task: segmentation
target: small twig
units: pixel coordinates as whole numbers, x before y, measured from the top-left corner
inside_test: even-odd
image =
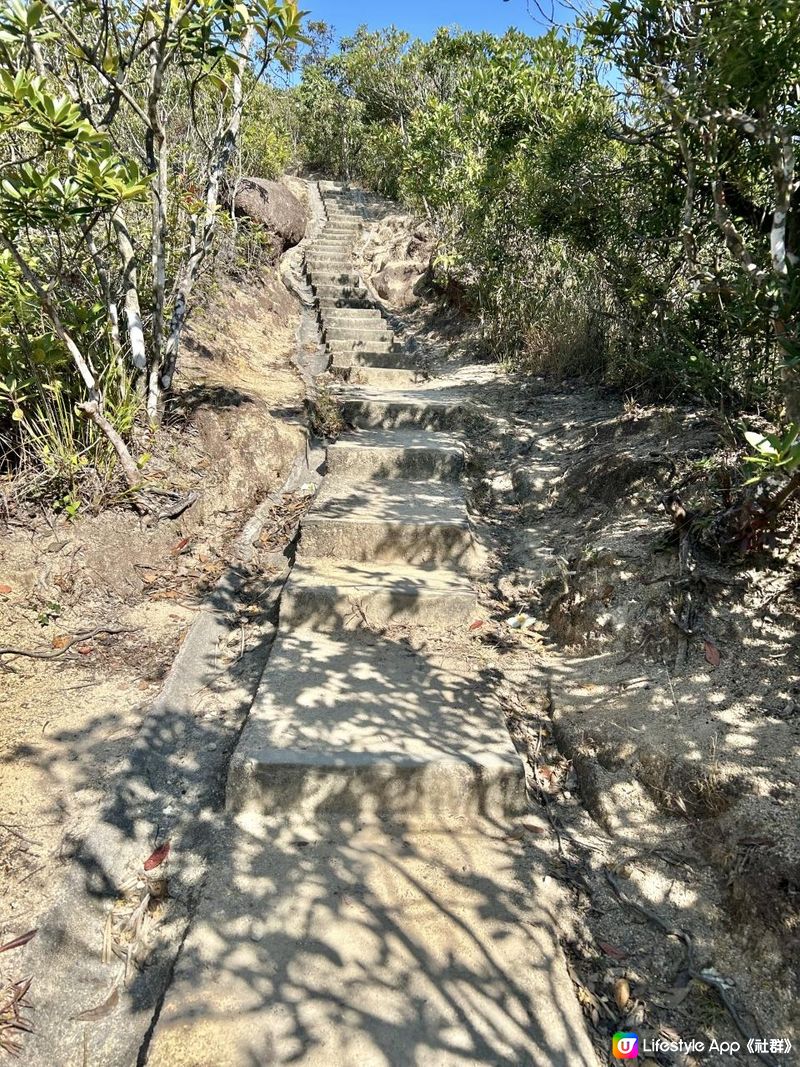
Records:
[[[112,634],[118,634],[139,632],[140,628],[129,628],[101,626],[89,632],[78,634],[62,648],[52,652],[40,652],[9,647],[0,648],[0,656],[18,656],[46,660],[52,660],[60,657],[75,645],[81,642],[86,641],[101,633]]]
[[[605,875],[614,893],[621,902],[635,910],[667,936],[681,941],[684,946],[686,958],[686,970],[690,977],[713,989],[728,1012],[737,1029],[745,1041],[749,1041],[753,1035],[748,1031],[727,991],[729,983],[708,968],[700,970],[695,966],[693,941],[689,933],[668,923],[656,912],[626,895],[619,883],[608,868],[604,868]],[[768,1067],[780,1067],[777,1061],[767,1053],[755,1052],[754,1054]]]

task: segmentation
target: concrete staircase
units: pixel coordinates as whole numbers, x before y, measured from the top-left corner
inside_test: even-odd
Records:
[[[444,380],[417,382],[418,372],[360,278],[351,253],[364,217],[357,196],[333,183],[319,183],[328,221],[306,256],[306,267],[346,420],[354,429],[328,448],[327,477],[302,527],[298,557],[283,596],[279,632],[230,769],[227,800],[232,819],[223,862],[215,865],[155,1029],[146,1062],[164,1067],[271,1064],[382,1065],[530,1064],[571,1067],[595,1062],[562,960],[554,917],[557,901],[541,883],[535,886],[512,822],[527,811],[523,763],[512,744],[490,686],[465,664],[420,650],[417,636],[469,625],[477,605],[470,578],[483,567],[466,508],[461,440],[476,420],[469,396]]]

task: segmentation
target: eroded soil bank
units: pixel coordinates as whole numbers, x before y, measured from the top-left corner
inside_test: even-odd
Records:
[[[582,930],[569,946],[573,975],[602,1060],[610,1062],[610,1034],[631,1028],[665,1039],[739,1041],[739,1056],[661,1052],[651,1057],[654,1063],[753,1063],[742,1036],[793,1040],[798,1032],[798,891],[800,887],[800,669],[798,513],[794,512],[755,550],[722,541],[730,532],[713,521],[681,536],[664,506],[665,494],[677,490],[688,511],[721,513],[741,475],[742,431],[715,412],[689,406],[648,406],[594,387],[488,370],[480,401],[487,421],[471,442],[475,516],[494,558],[483,595],[483,617],[467,632],[503,690],[509,720],[529,759],[532,783],[551,828],[551,874],[570,888]],[[363,263],[374,287],[416,340],[445,367],[481,356],[480,331],[431,292],[425,272],[431,242],[424,225],[383,204],[381,220],[364,242]],[[775,1047],[760,1057],[765,1064],[795,1062]]]
[[[177,519],[145,524],[125,505],[92,514],[88,503],[72,522],[40,508],[12,522],[0,541],[0,627],[3,646],[61,654],[51,660],[3,656],[0,706],[3,728],[0,740],[0,934],[34,927],[56,894],[72,849],[116,775],[205,596],[232,559],[232,544],[260,501],[280,486],[303,443],[301,382],[291,363],[300,307],[281,282],[276,268],[266,267],[246,282],[227,280],[210,294],[206,307],[195,315],[184,353],[178,389],[147,467],[148,478],[163,489],[197,494],[197,501]],[[235,662],[260,617],[258,576],[244,592],[234,648],[219,650],[220,663]],[[74,636],[100,627],[120,632],[101,632],[67,648]]]

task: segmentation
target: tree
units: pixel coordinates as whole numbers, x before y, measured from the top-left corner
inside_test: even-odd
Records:
[[[213,244],[222,176],[233,155],[246,102],[245,72],[255,84],[273,62],[290,63],[301,35],[301,15],[294,0],[136,0],[132,3],[119,0],[14,0],[0,11],[0,132],[4,146],[0,158],[0,242],[6,279],[20,286],[26,307],[26,355],[35,350],[38,314],[50,323],[56,346],[68,352],[81,383],[76,392],[85,412],[113,443],[103,386],[111,368],[138,382],[152,424],[159,418],[163,393],[172,386],[190,300]],[[90,353],[84,324],[90,317],[95,325]],[[130,482],[136,479],[136,467],[121,456]],[[97,307],[103,308],[104,328],[97,330]]]
[[[590,37],[631,83],[630,92],[647,101],[647,110],[638,109],[638,136],[671,134],[682,164],[680,177],[684,192],[682,230],[687,261],[696,267],[696,281],[728,300],[727,285],[698,253],[711,222],[735,269],[738,287],[750,291],[750,299],[767,315],[783,352],[786,412],[791,420],[800,423],[800,186],[795,165],[800,128],[800,21],[796,0],[611,0],[587,27]]]

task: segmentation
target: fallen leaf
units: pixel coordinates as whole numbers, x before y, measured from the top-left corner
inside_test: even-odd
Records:
[[[12,587],[6,584],[0,584],[0,595],[8,594],[12,592]]]
[[[627,953],[623,950],[607,942],[599,942],[599,946],[604,954],[613,958],[621,960],[627,957]]]
[[[102,1019],[109,1015],[117,1005],[119,1000],[119,987],[115,985],[106,999],[101,1003],[93,1008],[88,1009],[73,1017],[76,1021],[94,1021]]]
[[[93,646],[86,644],[77,646],[77,652],[82,655],[86,655],[91,654],[94,650]]]
[[[161,865],[167,858],[170,852],[170,842],[168,841],[156,848],[144,863],[144,870],[149,871],[154,869]]]
[[[470,632],[479,628],[484,625],[484,620],[480,619],[470,624],[469,628]]]
[[[704,647],[705,658],[708,663],[715,667],[719,667],[721,660],[721,655],[717,647],[709,640],[705,640]]]
[[[183,537],[174,544],[171,549],[172,554],[176,555],[182,553],[186,548],[189,545],[190,539],[189,537]]]
[[[51,645],[53,649],[63,649],[68,645],[71,639],[69,635],[61,634],[53,637]]]
[[[630,1000],[631,994],[629,983],[625,978],[619,978],[615,980],[613,988],[615,1001],[619,1010],[623,1011]]]
[[[145,680],[141,680],[138,685],[138,690],[145,690],[150,688],[150,683]]]
[[[28,943],[36,934],[38,928],[36,928],[0,946],[0,953],[21,947]]]

